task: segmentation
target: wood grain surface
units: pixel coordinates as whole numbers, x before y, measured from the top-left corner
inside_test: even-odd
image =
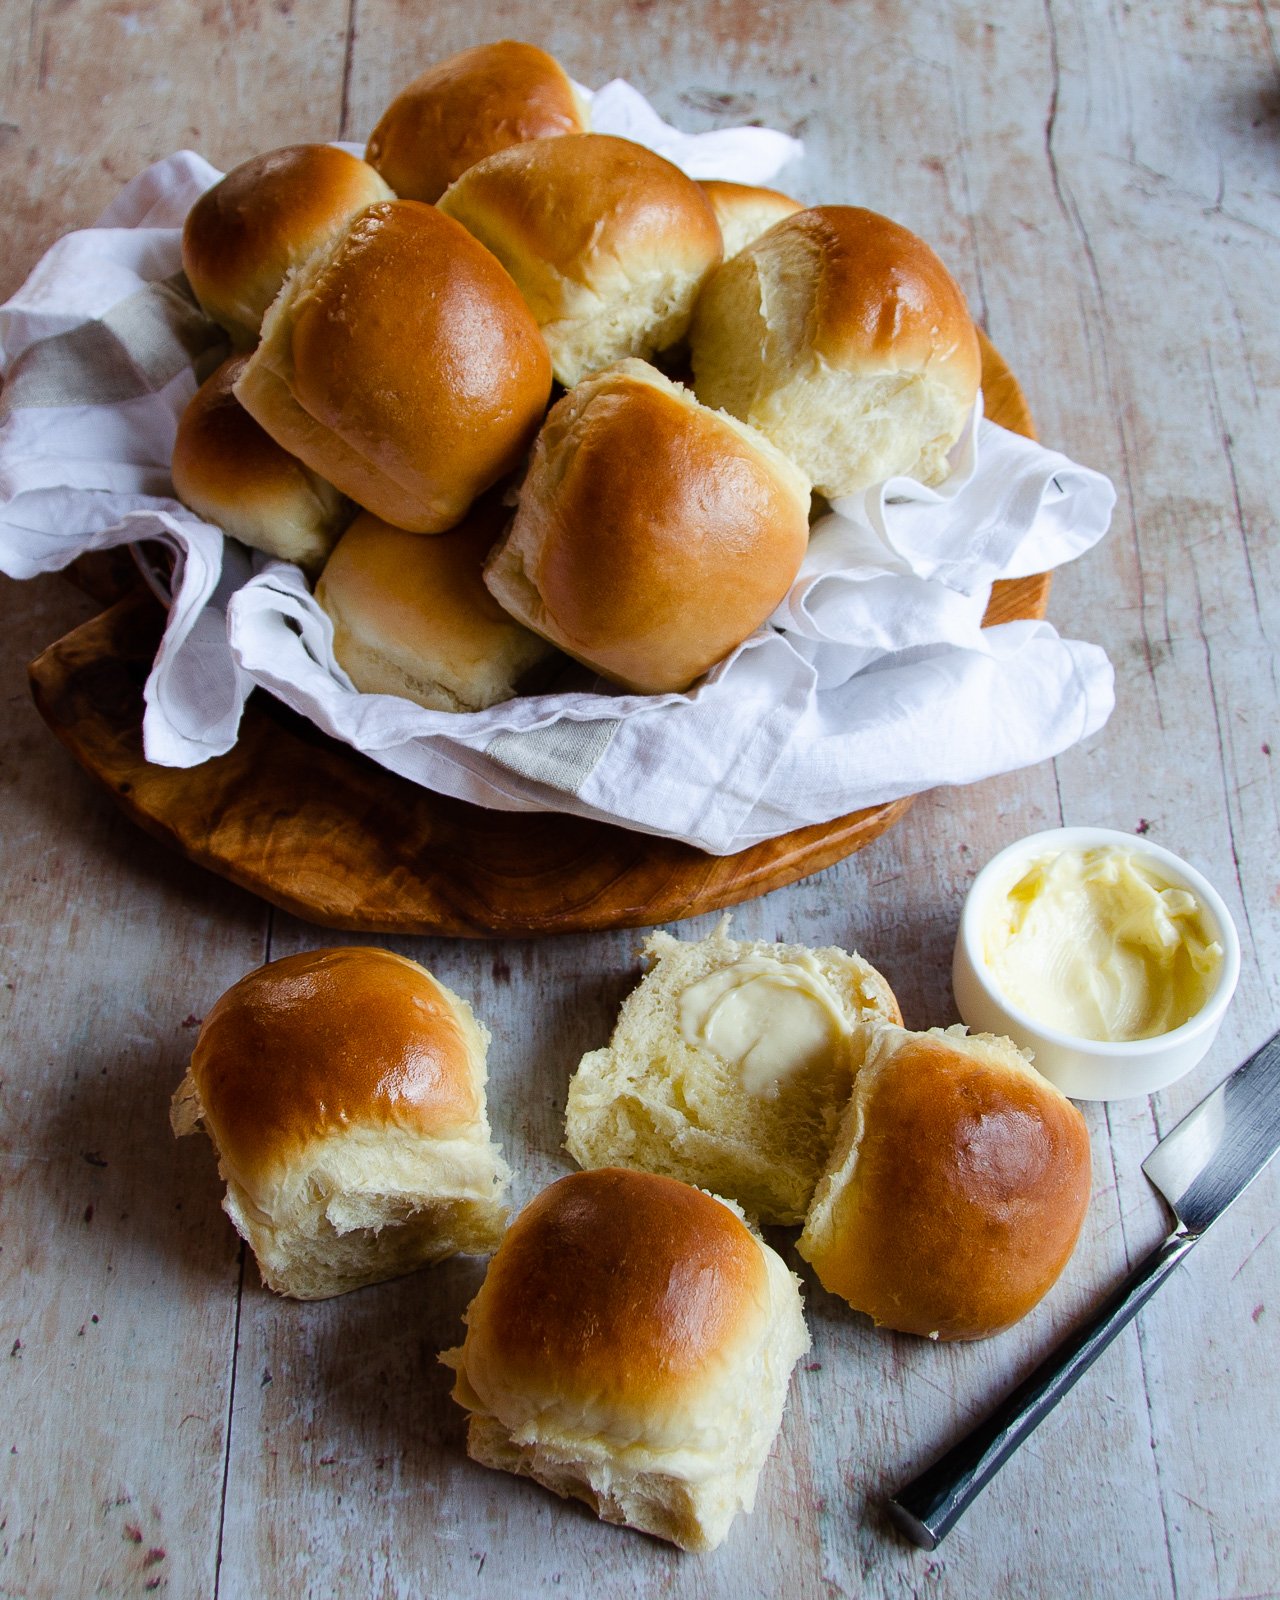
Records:
[[[57,234],[91,219],[132,171],[186,143],[225,167],[270,143],[367,131],[390,94],[430,59],[487,37],[540,40],[588,84],[622,70],[688,129],[756,119],[803,135],[809,158],[790,186],[804,198],[850,199],[890,213],[934,241],[1026,389],[1042,438],[1114,476],[1120,496],[1112,537],[1054,580],[1053,618],[1062,633],[1104,643],[1116,664],[1118,708],[1105,730],[1052,763],[967,790],[930,794],[866,850],[737,909],[735,933],[859,947],[886,972],[913,1027],[954,1020],[948,972],[959,902],[977,866],[1013,837],[1066,822],[1139,829],[1192,859],[1224,893],[1245,945],[1240,991],[1213,1052],[1187,1080],[1159,1096],[1085,1107],[1094,1146],[1094,1193],[1083,1239],[1062,1281],[1027,1321],[992,1342],[947,1348],[877,1332],[803,1277],[814,1348],[800,1369],[755,1510],[712,1558],[688,1557],[468,1462],[437,1349],[454,1342],[479,1267],[462,1262],[318,1306],[287,1305],[265,1294],[222,1214],[211,1152],[170,1138],[166,1112],[199,1019],[224,987],[261,960],[317,944],[317,931],[159,847],[115,809],[46,732],[25,687],[25,663],[100,609],[57,577],[0,586],[5,916],[0,921],[0,1595],[59,1600],[68,1595],[725,1597],[1238,1597],[1280,1594],[1279,1173],[1263,1176],[931,1556],[902,1545],[880,1512],[880,1496],[954,1439],[1162,1234],[1167,1222],[1138,1165],[1161,1134],[1280,1023],[1280,807],[1275,766],[1280,555],[1274,492],[1280,357],[1274,301],[1280,263],[1280,66],[1273,0],[1015,0],[1000,9],[954,0],[933,5],[533,0],[430,10],[399,0],[248,0],[183,7],[151,0],[0,0],[0,171],[8,204],[0,292],[10,293]],[[493,1030],[490,1106],[523,1202],[569,1165],[561,1150],[565,1083],[582,1052],[602,1044],[636,971],[634,932],[543,939],[388,938],[470,999]]]
[[[865,847],[907,812],[911,797],[865,809],[764,842],[730,857],[713,858],[693,847],[570,815],[490,811],[424,790],[315,730],[265,694],[250,700],[233,750],[192,770],[161,768],[145,762],[142,747],[143,686],[158,644],[163,616],[135,573],[126,593],[108,612],[46,649],[29,670],[39,712],[72,754],[139,826],[193,860],[288,912],[337,930],[463,937],[560,933],[648,925],[726,907],[794,881]],[[1025,399],[1006,363],[983,336],[983,385],[987,416],[1014,431],[1034,433]],[[1045,615],[1050,579],[1040,575],[996,584],[987,612],[990,623]]]

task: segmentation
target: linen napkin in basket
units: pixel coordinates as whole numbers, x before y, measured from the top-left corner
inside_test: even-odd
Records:
[[[180,228],[190,203],[221,174],[189,151],[161,161],[130,183],[94,227],[59,240],[0,314],[5,383],[0,399],[0,568],[18,578],[61,567],[85,550],[158,539],[177,554],[170,619],[145,692],[144,741],[148,760],[189,767],[231,748],[247,694],[259,683],[329,732],[427,788],[500,809],[565,811],[683,840],[725,854],[787,830],[942,783],[964,783],[1050,757],[1099,728],[1112,708],[1111,668],[1097,646],[1062,640],[1046,622],[979,628],[992,580],[1048,569],[1090,547],[1106,530],[1114,495],[1105,478],[974,416],[940,490],[896,479],[834,509],[817,527],[798,581],[774,617],[686,695],[629,696],[583,674],[581,687],[468,714],[429,712],[397,697],[358,694],[332,657],[331,630],[297,568],[249,555],[174,500],[167,470],[176,423],[197,379],[221,354],[221,336],[200,315],[180,274]],[[593,125],[649,144],[694,175],[766,183],[800,147],[782,134],[753,128],[686,136],[662,122],[638,93],[619,80],[594,95]]]

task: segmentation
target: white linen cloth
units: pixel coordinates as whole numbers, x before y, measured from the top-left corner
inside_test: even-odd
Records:
[[[941,784],[962,784],[1051,757],[1102,726],[1113,705],[1111,666],[1097,646],[1062,639],[1043,621],[979,627],[993,580],[1047,570],[1087,549],[1105,534],[1115,493],[1104,477],[974,416],[939,490],[896,479],[836,506],[818,525],[797,581],[773,618],[687,694],[623,695],[580,671],[578,685],[469,714],[430,712],[397,697],[358,694],[332,656],[331,629],[296,567],[249,555],[174,500],[167,470],[176,422],[222,337],[201,316],[180,273],[180,225],[192,202],[221,175],[193,152],[180,152],[134,178],[94,226],[58,241],[0,313],[0,569],[18,578],[62,567],[85,550],[158,539],[177,554],[169,622],[145,691],[144,744],[149,761],[188,768],[232,747],[246,696],[258,683],[330,733],[425,787],[493,808],[568,811],[729,853],[788,830]],[[694,175],[766,183],[801,147],[783,134],[754,127],[687,136],[663,123],[635,90],[618,80],[593,95],[593,125],[647,143]]]

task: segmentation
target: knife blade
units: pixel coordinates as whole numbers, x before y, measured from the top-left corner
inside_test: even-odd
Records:
[[[1091,1318],[1071,1333],[987,1418],[887,1502],[892,1522],[915,1544],[934,1549],[1005,1462],[1143,1306],[1210,1227],[1234,1203],[1280,1148],[1280,1036],[1278,1032],[1183,1118],[1142,1163],[1144,1172],[1170,1205],[1179,1225],[1108,1297]]]

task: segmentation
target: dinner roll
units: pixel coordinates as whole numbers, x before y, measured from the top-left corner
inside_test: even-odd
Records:
[[[816,1192],[798,1247],[825,1287],[888,1328],[944,1339],[978,1339],[1000,1332],[1029,1312],[1059,1277],[1076,1243],[1090,1194],[1090,1150],[1086,1123],[1078,1110],[1030,1065],[1029,1059],[1009,1040],[956,1027],[914,1034],[893,1026],[879,1029],[859,1071],[827,1172]]]
[[[177,496],[196,513],[249,546],[309,570],[319,569],[353,511],[338,491],[278,445],[242,407],[231,391],[247,359],[235,356],[221,364],[193,396],[178,424],[172,459],[172,477]]]
[[[776,222],[802,209],[799,202],[776,190],[720,180],[700,180],[700,186],[712,204],[722,234],[724,259],[728,260],[761,235]]]
[[[530,44],[508,40],[469,48],[431,67],[398,94],[383,114],[367,143],[366,158],[399,196],[434,203],[457,177],[480,159],[527,140],[584,132],[589,124],[588,109],[559,64],[548,53]]]
[[[532,1478],[562,1496],[581,1499],[605,1521],[624,1524],[700,1552],[721,1544],[738,1509],[751,1510],[761,1467],[778,1430],[791,1370],[809,1344],[796,1280],[776,1254],[749,1230],[728,1203],[663,1177],[608,1169],[565,1177],[542,1192],[511,1225],[468,1312],[464,1344],[441,1358],[458,1373],[453,1397],[470,1412],[467,1452],[479,1463]]]
[[[263,318],[289,271],[332,238],[353,217],[371,203],[392,198],[392,192],[370,165],[345,151],[321,143],[292,146],[259,155],[237,166],[198,200],[186,217],[182,239],[183,268],[205,313],[228,330],[237,349],[249,349],[256,343]]]
[[[643,693],[685,689],[765,620],[787,592],[807,547],[809,492],[804,476],[764,438],[733,419],[700,406],[691,394],[642,362],[628,359],[584,381],[557,402],[538,436],[511,529],[489,558],[484,580],[506,610],[566,652],[622,686]]]
[[[298,1299],[320,1299],[403,1273],[458,1252],[485,1253],[496,1247],[505,1214],[499,1200],[510,1174],[490,1136],[485,1104],[487,1034],[466,1003],[415,963],[381,949],[353,947],[311,951],[287,957],[250,972],[220,997],[202,1023],[188,1071],[173,1100],[171,1121],[180,1136],[202,1122],[215,1147],[227,1189],[223,1208],[254,1251],[267,1287]]]
[[[492,496],[478,503],[456,528],[431,538],[405,532],[363,512],[338,542],[316,586],[316,599],[333,621],[335,655],[357,689],[367,693],[397,694],[435,711],[475,711],[514,697],[534,669],[556,658],[555,650],[508,615],[490,595],[481,578],[484,559],[510,512]]]
[[[515,466],[524,454],[547,405],[552,377],[546,347],[513,282],[492,255],[438,209],[413,201],[392,201],[367,208],[336,242],[291,276],[264,324],[262,341],[234,387],[239,399],[273,437],[365,508],[395,525],[416,532],[439,532],[457,523],[478,494]]]
[[[469,168],[438,202],[497,256],[514,278],[543,331],[558,381],[567,386],[623,356],[646,357],[669,348],[685,336],[695,297],[721,257],[721,240],[713,209],[699,186],[671,163],[639,144],[612,136],[583,134],[516,145]]]
[[[980,381],[980,354],[975,329],[960,290],[930,247],[906,229],[865,209],[820,205],[780,221],[716,272],[700,298],[689,339],[698,398],[755,425],[805,470],[818,492],[830,498],[851,494],[894,475],[907,475],[931,485],[949,473],[947,457],[974,405]]]
[[[836,948],[731,940],[726,917],[709,939],[687,943],[658,931],[643,946],[651,969],[623,1004],[608,1047],[584,1055],[569,1085],[565,1147],[582,1166],[621,1165],[659,1173],[732,1197],[762,1223],[801,1223],[827,1160],[864,1046],[867,1020],[901,1022],[897,1003],[885,979],[861,957]]]

